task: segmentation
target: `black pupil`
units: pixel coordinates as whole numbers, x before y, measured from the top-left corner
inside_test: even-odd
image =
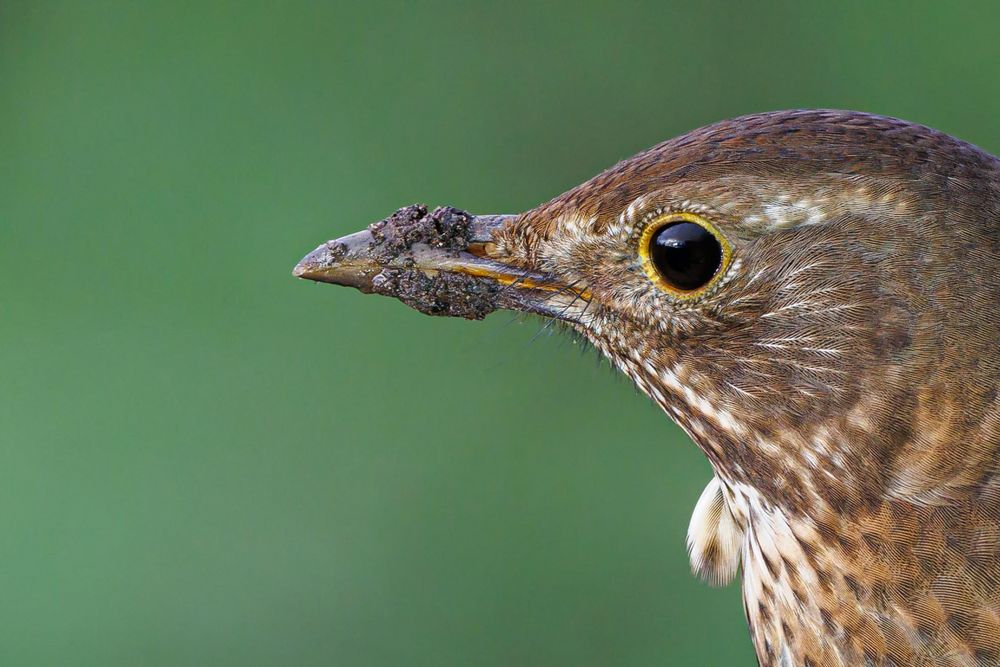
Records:
[[[667,283],[678,289],[688,291],[697,289],[707,284],[719,269],[722,259],[722,248],[718,239],[705,228],[695,223],[683,221],[668,225],[655,233],[650,244],[650,256],[653,264]]]

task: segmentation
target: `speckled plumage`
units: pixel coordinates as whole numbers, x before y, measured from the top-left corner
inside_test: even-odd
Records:
[[[894,119],[841,111],[794,111],[754,115],[709,126],[651,148],[540,207],[500,223],[472,254],[564,287],[534,295],[534,311],[556,315],[588,338],[689,434],[710,459],[716,474],[696,508],[688,538],[694,570],[712,582],[725,583],[741,568],[746,612],[757,656],[763,666],[1000,666],[1000,357],[1000,160],[938,131]],[[698,299],[680,302],[656,287],[638,265],[636,239],[651,219],[671,211],[697,212],[718,227],[733,246],[733,261],[718,284]]]

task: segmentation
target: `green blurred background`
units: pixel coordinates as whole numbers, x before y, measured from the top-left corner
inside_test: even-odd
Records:
[[[503,3],[4,2],[0,16],[0,662],[19,665],[753,665],[737,587],[710,589],[690,576],[684,546],[686,520],[711,471],[693,444],[627,384],[559,333],[533,339],[541,324],[498,313],[482,323],[425,318],[391,300],[295,281],[289,270],[304,252],[415,201],[454,205],[477,212],[513,212],[534,206],[644,147],[702,124],[753,111],[802,106],[855,108],[914,119],[1000,152],[1000,6],[995,3],[779,4],[566,2],[516,6]]]

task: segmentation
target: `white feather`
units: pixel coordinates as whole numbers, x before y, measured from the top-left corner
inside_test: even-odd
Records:
[[[736,521],[724,494],[722,485],[717,477],[713,477],[701,495],[695,507],[689,526],[687,540],[691,566],[695,574],[714,585],[725,585],[733,579],[740,565],[744,535],[744,531]]]

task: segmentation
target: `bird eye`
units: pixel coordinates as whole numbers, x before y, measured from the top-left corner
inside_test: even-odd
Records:
[[[700,295],[721,275],[730,258],[731,248],[722,235],[709,223],[699,216],[688,213],[675,213],[653,222],[645,231],[640,240],[639,253],[648,276],[660,287],[681,299],[689,299]]]

